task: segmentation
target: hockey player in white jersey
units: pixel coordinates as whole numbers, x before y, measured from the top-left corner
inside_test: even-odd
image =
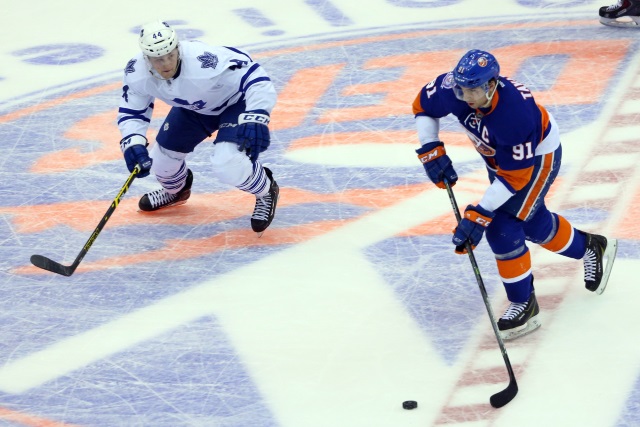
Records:
[[[141,211],[152,211],[185,203],[190,196],[193,176],[186,164],[185,158],[200,143],[217,132],[211,157],[213,174],[222,182],[254,195],[257,201],[251,220],[252,229],[260,234],[269,226],[274,216],[279,193],[279,188],[270,170],[262,166],[257,157],[270,146],[269,125],[271,111],[276,103],[276,91],[266,71],[246,53],[231,47],[211,46],[198,41],[179,41],[176,32],[165,22],[158,21],[143,25],[138,41],[141,52],[129,61],[124,70],[124,81],[117,120],[122,137],[120,144],[128,169],[131,173],[137,164],[140,168],[139,177],[154,174],[162,188],[144,195],[139,202]],[[156,99],[160,99],[172,107],[157,135],[156,142],[148,152],[146,135]]]

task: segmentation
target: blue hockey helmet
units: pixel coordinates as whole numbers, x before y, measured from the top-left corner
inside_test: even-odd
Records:
[[[481,50],[474,49],[467,52],[460,60],[453,71],[454,82],[459,86],[467,88],[475,88],[483,85],[487,83],[492,79],[497,79],[499,75],[500,69],[499,65],[495,57],[491,54]]]
[[[466,88],[470,89],[479,88],[483,89],[488,100],[490,100],[495,92],[495,87],[493,92],[489,93],[489,82],[494,79],[498,80],[500,68],[496,58],[491,54],[481,50],[474,49],[467,52],[460,60],[452,72],[455,84],[453,90],[456,97],[460,100],[464,100],[464,96],[462,88]]]

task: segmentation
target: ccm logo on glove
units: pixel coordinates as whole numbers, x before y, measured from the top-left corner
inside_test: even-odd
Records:
[[[420,149],[415,150],[430,180],[440,188],[445,189],[444,179],[447,180],[451,187],[454,186],[458,178],[451,161],[445,150],[444,143],[440,141],[434,141],[423,145]]]
[[[445,148],[443,147],[437,147],[432,150],[426,153],[420,154],[418,157],[423,164],[427,163],[440,157],[446,153]]]
[[[268,115],[264,114],[248,113],[244,113],[239,116],[238,124],[249,123],[257,123],[267,125],[270,123],[270,119]]]
[[[465,218],[471,221],[484,227],[486,227],[492,222],[492,218],[485,216],[481,215],[481,214],[475,211],[467,209],[464,214]]]

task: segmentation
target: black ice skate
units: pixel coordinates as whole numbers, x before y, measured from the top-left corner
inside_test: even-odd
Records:
[[[604,6],[599,9],[600,22],[605,25],[620,27],[638,27],[640,24],[640,0],[619,0],[616,4],[609,6]]]
[[[139,209],[143,211],[155,211],[161,209],[186,203],[187,199],[190,197],[193,178],[192,170],[188,170],[185,185],[177,194],[169,194],[164,188],[145,194],[139,201]]]
[[[603,236],[593,234],[585,233],[587,241],[587,246],[585,254],[583,258],[584,266],[584,275],[585,287],[589,290],[598,294],[602,294],[606,288],[617,251],[617,239],[608,239]]]
[[[516,303],[512,302],[501,318],[497,322],[500,333],[503,340],[509,340],[517,338],[532,332],[541,326],[541,324],[538,318],[539,308],[535,295],[535,291],[532,291],[528,301],[524,303]]]
[[[251,227],[258,235],[259,238],[271,223],[274,217],[279,194],[279,187],[273,177],[271,170],[265,167],[264,170],[271,183],[268,194],[261,198],[256,198],[256,204],[251,219]]]

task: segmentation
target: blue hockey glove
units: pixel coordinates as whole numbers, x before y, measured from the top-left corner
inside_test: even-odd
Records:
[[[440,141],[435,141],[423,145],[422,148],[415,150],[430,180],[440,188],[445,189],[444,178],[447,179],[451,187],[454,186],[458,178],[457,174],[454,169],[451,161],[445,150],[444,143]]]
[[[260,153],[266,150],[270,144],[270,137],[269,130],[267,126],[270,121],[269,113],[264,110],[254,110],[242,113],[238,119],[238,124],[237,135],[239,142],[240,150],[245,151],[250,158],[252,162],[256,161]]]
[[[128,171],[132,173],[136,165],[140,165],[140,171],[137,175],[137,177],[142,178],[148,176],[151,168],[152,162],[146,147],[148,144],[147,140],[143,135],[134,134],[123,138],[120,142],[121,151],[123,152]]]
[[[465,210],[464,215],[460,223],[454,230],[454,234],[452,241],[456,247],[455,252],[459,254],[463,254],[467,252],[464,243],[469,242],[474,250],[481,240],[485,230],[488,227],[495,215],[494,213],[483,208],[479,205],[468,205]]]

